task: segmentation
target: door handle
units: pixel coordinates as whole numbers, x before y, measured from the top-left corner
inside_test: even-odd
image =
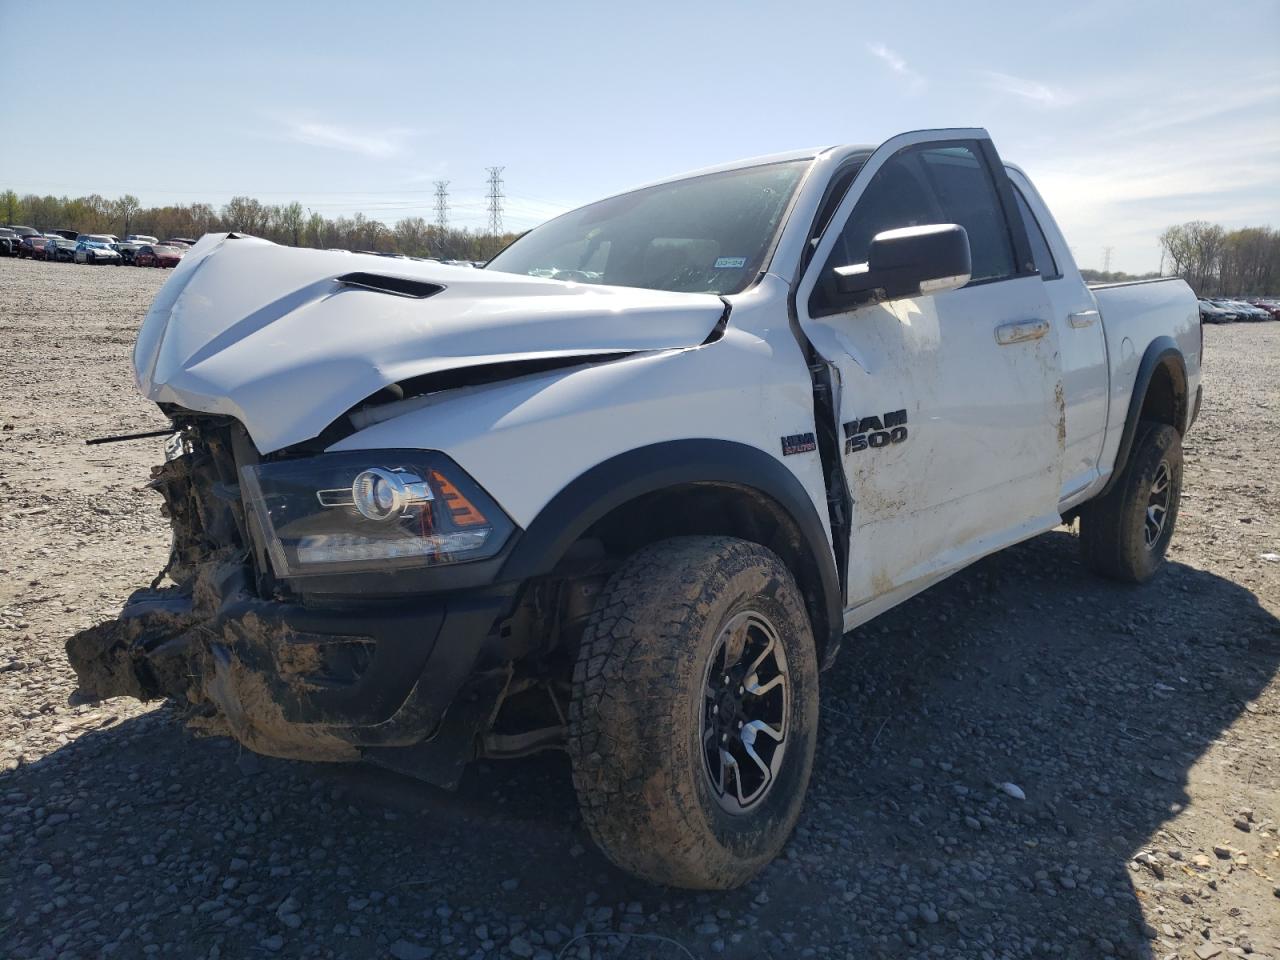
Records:
[[[1087,309],[1081,311],[1073,312],[1068,314],[1068,321],[1071,327],[1076,328],[1083,328],[1091,326],[1098,318],[1100,313],[1095,309]]]
[[[1033,340],[1041,338],[1048,332],[1050,325],[1047,320],[1033,320],[1017,321],[999,325],[996,329],[996,339],[999,344],[1004,345]]]

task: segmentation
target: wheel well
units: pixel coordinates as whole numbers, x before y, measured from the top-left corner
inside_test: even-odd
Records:
[[[1151,343],[1142,358],[1127,410],[1113,469],[1108,480],[1096,497],[1101,498],[1109,494],[1122,475],[1128,462],[1139,425],[1144,419],[1171,425],[1181,434],[1185,431],[1188,419],[1188,396],[1186,372],[1180,350],[1171,338],[1162,336]]]
[[[582,541],[598,541],[610,556],[625,556],[648,544],[676,536],[699,535],[726,535],[761,544],[776,553],[791,571],[802,594],[818,646],[819,663],[823,661],[831,630],[820,568],[796,522],[778,502],[758,490],[738,484],[715,482],[693,482],[663,488],[618,505],[598,520],[583,534]]]
[[[1140,408],[1139,420],[1149,420],[1169,424],[1182,433],[1186,422],[1186,406],[1187,402],[1185,378],[1181,371],[1168,359],[1158,365],[1153,372]]]

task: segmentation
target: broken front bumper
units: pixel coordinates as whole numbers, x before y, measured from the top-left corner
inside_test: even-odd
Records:
[[[459,699],[476,667],[494,623],[510,605],[510,592],[502,589],[353,607],[312,607],[255,598],[244,586],[240,569],[231,568],[215,592],[223,598],[214,606],[200,587],[185,596],[176,590],[135,591],[118,618],[79,633],[66,646],[83,694],[96,698],[124,695],[146,700],[169,696],[219,716],[236,738],[256,752],[293,759],[385,762],[398,756],[397,750],[437,738],[447,710]],[[456,732],[463,742],[448,744],[447,751],[469,754],[475,734],[464,725]],[[442,777],[420,774],[441,783]]]

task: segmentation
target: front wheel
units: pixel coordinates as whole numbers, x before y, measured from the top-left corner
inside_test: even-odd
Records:
[[[751,879],[780,852],[799,818],[813,763],[818,717],[818,667],[813,632],[798,588],[784,563],[764,546],[728,537],[683,537],[660,542],[638,550],[613,574],[585,628],[574,672],[568,746],[584,823],[598,845],[618,866],[655,883],[698,889],[731,889]]]
[[[1115,486],[1103,497],[1085,505],[1080,515],[1080,539],[1084,561],[1095,572],[1112,579],[1140,583],[1150,579],[1161,569],[1173,533],[1179,506],[1183,474],[1183,465],[1180,433],[1170,425],[1149,421],[1140,422],[1128,463]]]

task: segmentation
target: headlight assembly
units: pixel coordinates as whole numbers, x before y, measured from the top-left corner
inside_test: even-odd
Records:
[[[285,577],[434,566],[492,558],[502,549],[513,529],[511,521],[484,491],[443,453],[408,450],[371,450],[252,465],[241,468],[245,503],[262,536],[276,574]]]

